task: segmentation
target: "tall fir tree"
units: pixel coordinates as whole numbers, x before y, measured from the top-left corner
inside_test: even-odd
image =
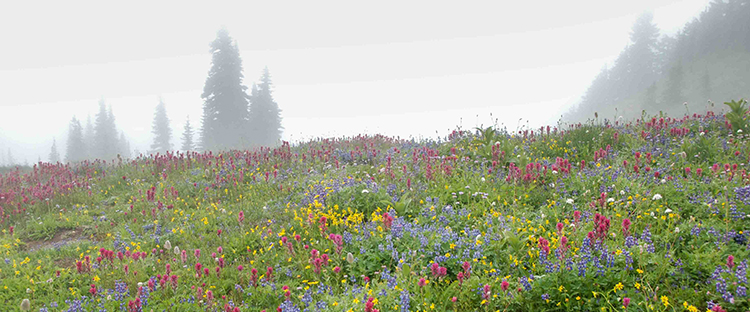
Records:
[[[10,167],[17,165],[16,161],[13,156],[10,148],[9,147],[7,151],[7,155],[6,162],[7,166],[12,166]]]
[[[67,142],[66,147],[66,162],[71,163],[79,162],[84,160],[88,158],[86,149],[86,145],[84,141],[84,136],[83,129],[81,125],[79,120],[75,117],[73,117],[69,125]]]
[[[49,156],[49,163],[50,163],[54,164],[60,161],[60,156],[57,149],[56,145],[56,141],[53,137],[53,142]]]
[[[272,95],[272,83],[270,73],[267,67],[263,71],[260,83],[257,88],[253,87],[251,98],[252,102],[250,106],[249,113],[250,136],[252,144],[256,146],[264,146],[269,147],[278,145],[280,143],[282,127],[281,122],[281,113],[279,108]]]
[[[203,107],[202,124],[200,135],[200,142],[202,150],[228,149],[240,147],[247,140],[245,131],[246,127],[249,98],[246,92],[247,88],[243,83],[242,62],[237,45],[229,35],[227,29],[222,29],[217,32],[217,37],[210,45],[210,53],[212,53],[212,65],[205,83],[204,90],[201,96],[204,101]]]
[[[95,134],[94,127],[92,122],[91,115],[88,115],[87,118],[85,129],[83,133],[83,139],[85,146],[85,152],[86,158],[94,158],[95,156],[94,150],[95,144]]]
[[[107,124],[108,132],[112,141],[110,148],[111,148],[110,153],[110,158],[114,158],[118,154],[119,150],[119,142],[118,133],[116,125],[115,118],[111,104],[110,104],[108,108]]]
[[[193,134],[193,129],[190,123],[189,116],[188,116],[185,124],[182,137],[182,141],[181,150],[184,152],[190,151],[194,151],[195,150],[195,146],[193,138],[194,132]]]
[[[118,153],[123,159],[127,159],[131,157],[130,152],[130,144],[126,137],[124,133],[124,131],[120,131],[120,136],[118,140]]]
[[[662,102],[668,104],[677,105],[681,105],[686,101],[683,90],[684,86],[684,75],[682,67],[681,62],[676,64],[670,68],[667,76],[666,85],[664,92],[662,96]]]
[[[630,91],[637,92],[644,90],[655,81],[659,65],[657,58],[657,54],[659,50],[659,30],[653,22],[653,15],[649,13],[645,13],[638,18],[631,32],[630,36],[632,44],[629,50],[630,61],[628,65],[629,69],[629,73]]]
[[[701,78],[701,94],[703,98],[702,101],[710,100],[712,92],[711,81],[707,68]]]
[[[110,160],[116,156],[117,150],[117,134],[114,120],[114,116],[111,105],[108,111],[103,99],[99,101],[99,111],[96,116],[94,128],[94,145],[92,149],[93,155],[96,158],[104,160]]]
[[[154,153],[159,152],[163,154],[167,151],[172,149],[170,140],[171,140],[172,131],[170,127],[165,105],[163,101],[160,98],[159,103],[156,107],[154,117],[152,124],[153,143],[151,145],[151,152]]]

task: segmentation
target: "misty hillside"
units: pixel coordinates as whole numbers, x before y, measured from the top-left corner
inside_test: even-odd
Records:
[[[644,109],[649,115],[661,112],[673,115],[705,110],[710,100],[715,100],[716,104],[721,104],[720,99],[750,97],[750,0],[728,0],[724,1],[712,1],[700,15],[685,25],[683,29],[673,36],[662,35],[653,22],[651,13],[642,15],[633,26],[630,36],[630,42],[621,52],[614,63],[604,67],[594,79],[578,105],[563,115],[564,121],[582,121],[595,117],[595,113],[601,118],[617,118],[621,116],[626,119],[640,117]]]

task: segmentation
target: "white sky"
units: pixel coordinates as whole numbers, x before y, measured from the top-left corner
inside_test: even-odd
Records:
[[[173,143],[177,148],[187,114],[197,129],[203,102],[200,97],[210,64],[209,44],[223,24],[240,46],[247,86],[259,78],[262,68],[268,65],[275,84],[275,98],[283,112],[284,139],[294,141],[314,137],[377,133],[405,137],[445,135],[461,123],[464,128],[491,124],[490,114],[513,130],[520,121],[535,127],[555,121],[566,108],[580,97],[603,65],[612,62],[628,42],[630,28],[639,14],[649,10],[663,33],[673,34],[705,8],[707,0],[566,1],[445,2],[441,1],[340,1],[280,1],[204,2],[128,1],[115,5],[108,1],[77,2],[59,1],[42,2],[18,1],[3,5],[0,21],[0,153],[12,148],[16,160],[46,159],[54,137],[62,155],[68,124],[73,114],[84,121],[89,113],[93,119],[100,97],[113,106],[118,127],[126,132],[132,148],[146,152],[151,140],[150,127],[158,97],[163,97],[173,126]]]

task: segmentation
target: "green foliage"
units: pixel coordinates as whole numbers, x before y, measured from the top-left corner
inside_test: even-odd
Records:
[[[726,117],[732,126],[732,131],[740,134],[739,130],[742,130],[742,133],[747,133],[749,127],[747,122],[748,118],[747,113],[748,115],[747,100],[741,99],[737,101],[724,102],[725,105],[729,106],[730,110],[726,115]]]

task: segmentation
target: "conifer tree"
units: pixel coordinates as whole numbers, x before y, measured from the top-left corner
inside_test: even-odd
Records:
[[[154,153],[159,152],[163,153],[172,149],[170,141],[172,132],[170,127],[165,105],[163,101],[160,99],[155,112],[152,124],[153,143],[151,145],[151,152]]]
[[[666,103],[675,104],[683,104],[685,101],[683,90],[684,81],[684,75],[681,63],[677,63],[669,70],[666,83],[666,87],[664,91],[663,98],[662,102]]]
[[[251,142],[256,146],[275,146],[280,142],[282,128],[280,110],[272,95],[272,85],[270,73],[267,67],[263,71],[260,85],[253,89],[251,97],[252,101],[249,112],[249,123],[251,131]]]
[[[79,121],[76,117],[73,117],[69,125],[68,133],[68,137],[66,147],[66,162],[70,163],[79,162],[85,160],[87,157],[86,145],[84,141],[83,129]]]
[[[85,129],[83,133],[83,141],[85,145],[85,152],[86,158],[94,158],[95,156],[93,151],[95,146],[95,134],[94,127],[92,122],[91,115],[88,115],[87,118]]]
[[[200,135],[200,142],[202,150],[225,149],[241,147],[242,142],[246,141],[246,134],[244,130],[246,126],[249,97],[246,92],[247,88],[243,83],[242,62],[237,45],[229,35],[227,29],[222,29],[217,32],[217,37],[210,45],[210,51],[212,55],[212,65],[206,80],[202,97],[204,101],[203,107],[202,124]]]
[[[117,155],[117,133],[114,119],[114,115],[111,106],[107,109],[103,99],[99,103],[99,111],[96,116],[94,128],[94,144],[92,151],[95,158],[105,160],[109,160]]]
[[[118,153],[123,159],[127,159],[131,157],[130,152],[130,144],[126,137],[123,130],[122,132],[121,130],[120,135],[118,142]]]
[[[53,142],[49,156],[49,163],[50,163],[54,164],[60,161],[60,156],[57,149],[56,145],[56,141],[53,137]]]
[[[182,138],[182,144],[181,149],[183,152],[192,151],[195,149],[195,145],[193,141],[193,130],[188,116],[185,124],[183,133]]]
[[[11,152],[10,148],[8,148],[7,153],[7,157],[6,162],[7,166],[11,167],[17,164]]]
[[[711,84],[711,78],[710,78],[708,70],[706,70],[701,78],[701,94],[703,97],[702,101],[703,100],[710,100],[712,91]]]

